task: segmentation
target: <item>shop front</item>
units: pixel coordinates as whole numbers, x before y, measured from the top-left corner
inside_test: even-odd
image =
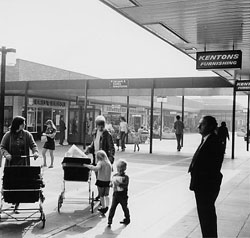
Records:
[[[92,141],[92,134],[95,127],[95,118],[102,113],[100,109],[96,109],[94,105],[88,105],[87,107],[86,116],[86,120],[85,135],[83,134],[84,124],[84,109],[83,105],[80,105],[75,102],[70,102],[68,122],[69,120],[68,126],[69,130],[68,131],[68,143],[71,144],[84,144],[84,138],[86,144],[90,144]]]
[[[49,119],[51,119],[54,123],[56,125],[57,131],[56,139],[58,139],[59,133],[59,128],[60,116],[63,115],[65,119],[66,120],[67,118],[68,102],[64,101],[46,99],[36,98],[29,98],[28,100],[27,117],[27,130],[29,130],[33,135],[35,139],[35,140],[39,140],[41,136],[41,135],[45,130],[46,129],[45,122]],[[65,120],[66,126],[67,124],[67,120],[66,122]],[[66,134],[66,140],[67,138],[67,133]],[[67,132],[67,128],[66,131]]]

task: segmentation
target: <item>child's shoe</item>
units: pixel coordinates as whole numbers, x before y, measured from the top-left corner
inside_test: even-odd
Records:
[[[128,225],[130,222],[130,220],[128,219],[123,219],[124,220],[120,221],[120,224]]]
[[[102,213],[104,214],[108,211],[108,207],[104,208]]]
[[[108,207],[104,208],[100,207],[99,209],[98,207],[98,211],[102,213],[104,216],[107,211],[108,211]]]

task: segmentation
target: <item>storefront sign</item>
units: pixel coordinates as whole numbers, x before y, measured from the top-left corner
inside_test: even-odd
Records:
[[[127,108],[123,107],[112,107],[112,104],[111,106],[107,105],[104,106],[104,111],[107,112],[123,113],[126,113],[127,112]]]
[[[236,90],[237,91],[250,91],[250,80],[238,80],[240,81],[236,81],[236,86],[235,84]]]
[[[233,68],[233,69],[237,68],[241,68],[242,58],[242,54],[241,50],[235,50],[231,51],[217,51],[201,52],[197,52],[196,59],[196,69],[199,70],[224,69],[228,69]]]
[[[66,103],[62,101],[51,100],[43,99],[39,99],[33,98],[33,100],[29,100],[29,104],[32,105],[47,106],[53,107],[51,106],[60,107],[65,107],[66,105]]]
[[[128,88],[128,80],[124,79],[120,79],[122,80],[110,80],[110,88]]]

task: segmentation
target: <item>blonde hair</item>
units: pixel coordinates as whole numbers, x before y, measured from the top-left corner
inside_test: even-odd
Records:
[[[51,119],[49,119],[44,123],[47,125],[51,125],[52,128],[56,130],[56,126],[55,125]]]
[[[97,151],[96,155],[97,161],[107,161],[108,163],[109,160],[105,151],[104,150],[100,150],[98,151]]]
[[[117,168],[118,168],[118,167],[124,171],[127,169],[127,162],[123,159],[119,159],[116,164]]]

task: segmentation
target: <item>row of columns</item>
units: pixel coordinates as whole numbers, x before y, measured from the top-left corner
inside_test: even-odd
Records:
[[[86,127],[87,119],[86,121],[87,114],[86,114],[88,94],[88,80],[86,80],[84,85],[85,99],[84,108],[80,108],[83,112],[83,121],[84,121],[83,125],[84,125],[82,129],[80,128],[83,132],[82,137],[83,135],[83,146],[85,149],[86,145],[86,139],[84,135],[86,134]],[[150,142],[149,153],[152,153],[153,149],[152,145],[153,139],[153,130],[154,100],[154,81],[153,79],[151,90],[151,94],[150,123]],[[234,86],[233,99],[233,104],[232,125],[232,151],[231,158],[234,159],[235,155],[235,121],[236,101],[236,90]],[[27,118],[28,97],[29,83],[28,81],[26,84],[25,93],[25,97],[24,114]],[[249,113],[250,103],[250,97],[248,94],[248,100],[247,121],[247,131],[249,131],[249,117],[250,111]],[[182,99],[182,121],[184,117],[184,103],[185,99],[183,94]],[[129,96],[127,96],[127,122],[129,119]],[[247,151],[249,150],[248,137],[247,135]],[[162,118],[161,120],[161,128],[162,126]],[[183,139],[182,142],[183,144]]]

